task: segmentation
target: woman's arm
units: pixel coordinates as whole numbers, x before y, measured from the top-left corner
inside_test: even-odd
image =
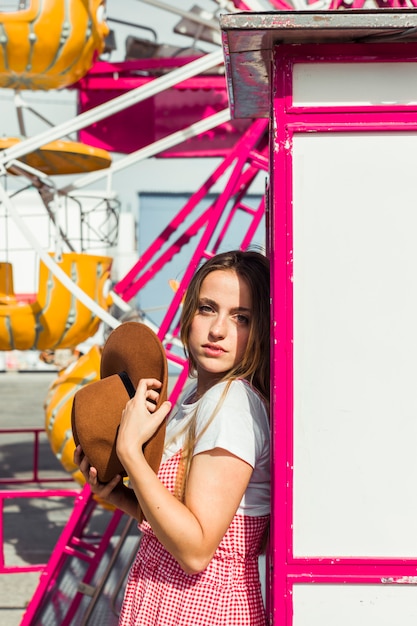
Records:
[[[138,504],[136,496],[133,490],[125,486],[120,475],[116,475],[109,483],[101,483],[98,481],[96,468],[91,466],[89,460],[84,454],[80,444],[75,448],[74,457],[74,462],[79,468],[84,477],[85,481],[90,485],[91,491],[101,499],[105,500],[110,504],[120,509],[129,515],[136,518],[138,510]]]
[[[174,557],[188,574],[198,573],[206,568],[233,518],[249,482],[253,470],[251,466],[241,459],[220,447],[198,454],[193,458],[184,503],[180,501],[168,491],[148,465],[142,453],[143,442],[148,440],[164,418],[163,404],[159,411],[149,412],[149,400],[154,398],[155,380],[142,380],[139,384],[135,397],[129,401],[122,417],[117,444],[117,453],[128,473],[130,481],[143,512],[159,540]]]
[[[172,495],[159,480],[149,467],[141,453],[124,460],[134,491],[146,518],[159,540],[189,574],[198,573],[206,568],[232,520],[248,484],[252,471],[251,466],[219,447],[208,452],[200,453],[193,458],[184,504]]]

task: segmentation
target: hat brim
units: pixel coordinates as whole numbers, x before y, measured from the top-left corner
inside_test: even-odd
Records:
[[[71,419],[73,435],[76,445],[80,444],[91,465],[97,469],[98,480],[106,484],[117,474],[124,476],[128,475],[116,454],[116,441],[122,412],[130,396],[120,375],[123,371],[127,374],[135,391],[140,380],[144,378],[156,378],[162,384],[156,409],[167,399],[168,377],[168,369],[165,351],[157,335],[147,325],[137,322],[126,322],[111,332],[103,348],[100,370],[101,380],[88,384],[80,389],[74,396]],[[152,437],[144,446],[144,456],[151,467],[157,474],[162,456],[165,436],[166,420],[164,420]]]

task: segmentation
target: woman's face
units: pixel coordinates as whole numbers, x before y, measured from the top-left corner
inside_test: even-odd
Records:
[[[246,281],[237,275],[234,270],[215,270],[206,276],[201,287],[198,307],[191,324],[188,342],[189,351],[196,364],[198,384],[198,395],[202,394],[242,360],[247,345],[252,318],[252,299],[249,287]]]

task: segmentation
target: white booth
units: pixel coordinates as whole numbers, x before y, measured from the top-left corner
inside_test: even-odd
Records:
[[[221,23],[231,110],[235,118],[270,117],[270,160],[268,238],[272,272],[272,351],[273,505],[268,606],[271,623],[277,626],[417,626],[417,11],[388,9],[367,11],[293,11],[223,15]]]

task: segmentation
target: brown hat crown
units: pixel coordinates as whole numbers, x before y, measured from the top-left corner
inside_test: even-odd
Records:
[[[99,481],[105,483],[111,480],[116,474],[127,475],[116,453],[116,440],[122,412],[127,402],[135,393],[139,380],[146,378],[155,378],[162,383],[157,408],[167,399],[168,369],[165,351],[157,335],[145,324],[137,322],[125,322],[111,332],[103,348],[100,367],[101,380],[89,384],[79,390],[74,396],[71,420],[74,439],[76,445],[80,444],[91,465],[97,469]],[[144,446],[145,457],[154,471],[158,471],[162,456],[165,434],[166,420]]]

